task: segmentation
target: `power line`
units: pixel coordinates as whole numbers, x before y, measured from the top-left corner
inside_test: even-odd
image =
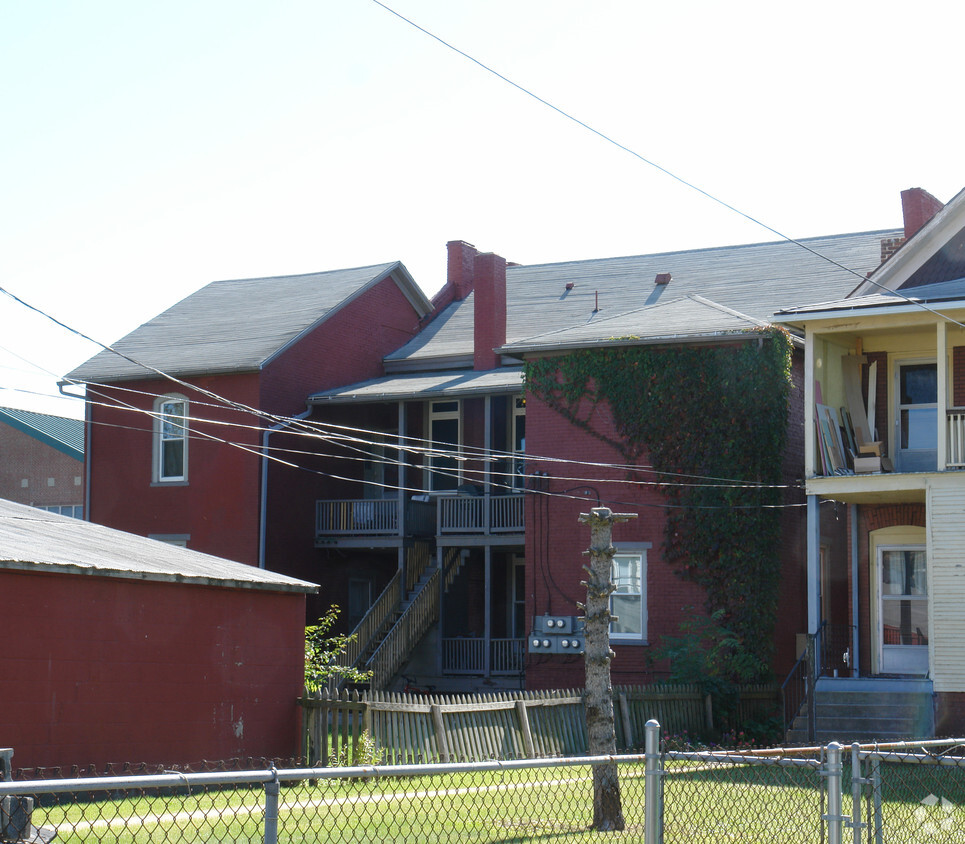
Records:
[[[876,282],[871,278],[843,264],[800,241],[769,225],[758,218],[689,181],[546,99],[407,17],[379,0],[371,1],[404,22],[529,97],[606,142],[662,173],[673,180],[754,224],[842,270],[864,281],[870,281],[882,290],[903,299],[906,303],[918,305],[926,311],[959,327],[965,328],[965,324],[935,310],[911,297]]]

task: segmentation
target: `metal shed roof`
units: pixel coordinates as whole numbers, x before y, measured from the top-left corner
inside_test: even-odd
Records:
[[[40,571],[153,581],[160,581],[279,592],[312,593],[318,590],[316,585],[279,574],[83,521],[0,499],[0,570]]]
[[[152,368],[177,376],[255,371],[347,303],[391,275],[420,315],[428,312],[432,306],[400,262],[356,268],[289,276],[221,281],[210,284],[160,314],[114,344],[117,353],[104,350],[67,375],[69,381],[111,381],[155,376]]]
[[[5,423],[18,430],[31,436],[63,453],[80,461],[84,461],[84,424],[82,420],[74,419],[10,408],[0,408],[0,422]]]

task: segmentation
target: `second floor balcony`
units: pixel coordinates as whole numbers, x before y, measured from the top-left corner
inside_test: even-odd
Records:
[[[357,544],[361,541],[380,539],[388,546],[405,537],[507,536],[524,534],[524,497],[521,492],[505,494],[464,494],[407,496],[402,502],[398,499],[352,499],[320,500],[316,502],[315,527],[316,545],[344,544]]]
[[[924,500],[930,476],[965,469],[965,333],[933,315],[910,309],[887,315],[849,314],[848,320],[827,318],[808,336],[805,363],[805,435],[808,492],[852,503],[877,503]]]

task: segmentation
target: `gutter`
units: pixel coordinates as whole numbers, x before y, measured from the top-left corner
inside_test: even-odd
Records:
[[[268,481],[268,442],[270,434],[288,428],[291,421],[302,420],[308,417],[312,412],[313,408],[309,406],[306,410],[289,420],[266,429],[263,434],[262,445],[261,480],[261,489],[259,509],[259,541],[258,566],[261,570],[266,568],[267,501]]]

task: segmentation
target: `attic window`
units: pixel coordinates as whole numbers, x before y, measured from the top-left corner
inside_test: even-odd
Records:
[[[655,278],[655,285],[665,285],[669,284],[672,279],[671,273],[658,273]]]

